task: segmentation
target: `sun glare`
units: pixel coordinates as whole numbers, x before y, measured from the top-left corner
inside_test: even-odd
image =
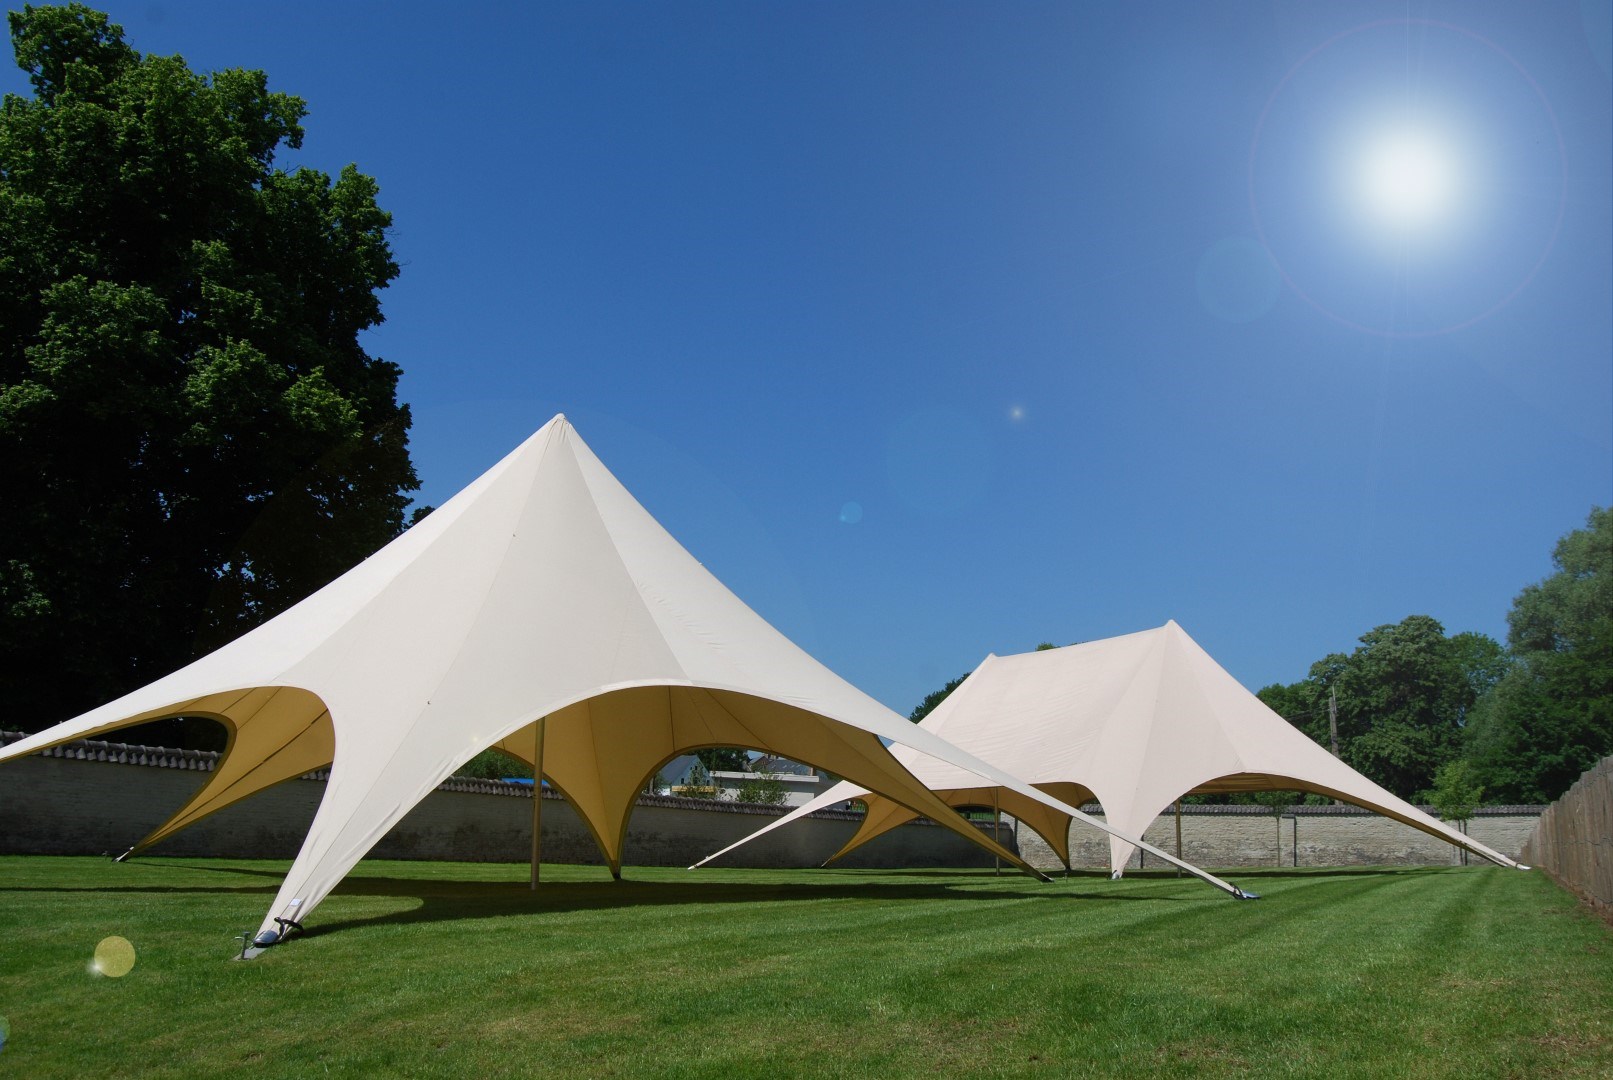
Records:
[[[1456,166],[1450,150],[1435,138],[1418,131],[1398,131],[1383,136],[1368,145],[1361,159],[1358,190],[1365,209],[1381,222],[1402,231],[1422,231],[1439,224],[1451,211],[1457,195]]]

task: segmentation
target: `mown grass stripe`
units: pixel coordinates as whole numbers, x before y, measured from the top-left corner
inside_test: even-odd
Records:
[[[589,1075],[746,1078],[751,1076],[1506,1077],[1613,1075],[1613,935],[1542,877],[1492,867],[1240,872],[1235,877],[1267,899],[1243,904],[1168,874],[1039,882],[981,872],[634,870],[617,885],[591,867],[549,867],[538,895],[527,891],[522,866],[367,862],[310,919],[310,934],[245,965],[228,963],[232,935],[253,927],[286,864],[169,859],[113,864],[98,859],[0,858],[0,1011],[12,1026],[0,1073],[30,1076],[364,1075],[459,1076]],[[116,932],[136,943],[140,961],[125,979],[94,978],[84,969],[96,940]]]

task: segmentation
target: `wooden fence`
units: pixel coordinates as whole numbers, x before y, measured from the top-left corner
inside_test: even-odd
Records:
[[[1560,884],[1588,902],[1601,915],[1613,922],[1613,757],[1607,757],[1587,772],[1555,803],[1546,809],[1522,852],[1522,861],[1540,868]]]

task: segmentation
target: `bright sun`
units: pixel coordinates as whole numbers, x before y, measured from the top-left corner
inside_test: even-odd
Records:
[[[1423,132],[1406,130],[1386,134],[1369,143],[1364,150],[1358,176],[1358,192],[1365,209],[1382,223],[1402,231],[1420,231],[1438,224],[1451,210],[1456,194],[1456,166],[1450,150],[1437,139]]]

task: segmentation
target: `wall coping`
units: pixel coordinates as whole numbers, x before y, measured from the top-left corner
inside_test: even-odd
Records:
[[[222,756],[221,752],[160,747],[79,738],[46,748],[31,756],[194,771],[213,771]],[[708,800],[640,793],[635,805],[781,817],[794,808],[723,800]],[[438,791],[522,798],[532,798],[533,784],[453,775],[437,786]],[[860,819],[862,815],[842,810],[826,809],[813,813],[813,817],[829,819]],[[329,779],[329,768],[323,768],[302,774],[297,779],[323,782]],[[21,732],[0,730],[0,747],[28,737]],[[564,801],[564,796],[557,790],[545,788],[543,798]],[[930,826],[934,823],[920,818],[922,825]]]
[[[1283,807],[1277,817],[1385,816],[1378,812],[1350,804],[1334,805],[1317,805],[1298,804]],[[1228,805],[1184,804],[1181,809],[1184,817],[1199,815],[1253,816],[1268,817],[1273,816],[1271,808],[1254,804]],[[1537,817],[1546,809],[1542,805],[1509,805],[1478,807],[1474,812],[1474,817],[1518,816]],[[1104,817],[1100,803],[1085,803],[1081,808],[1084,813],[1097,817]],[[1434,807],[1420,804],[1417,809],[1438,819],[1439,815]],[[1174,813],[1171,805],[1162,810],[1161,817]]]
[[[41,750],[37,756],[185,770],[214,771],[221,752],[168,748],[95,740],[79,739]],[[640,794],[636,805],[782,817],[794,808],[719,800],[692,799],[679,796]],[[442,782],[436,790],[523,798],[531,798],[532,784],[456,776]],[[1182,816],[1273,816],[1270,808],[1264,806],[1183,804]],[[1283,808],[1279,816],[1305,817],[1372,816],[1377,812],[1347,805],[1296,805]],[[1519,816],[1539,817],[1547,807],[1531,805],[1504,805],[1477,808],[1474,817]],[[837,809],[822,809],[808,816],[821,819],[858,820],[863,814]],[[0,747],[27,737],[22,732],[0,731]],[[299,779],[321,781],[329,778],[329,768],[304,773]],[[1100,803],[1083,804],[1082,812],[1097,817],[1104,817]],[[546,788],[543,798],[564,800],[560,792]],[[1437,818],[1434,807],[1424,806],[1418,808]],[[914,822],[931,826],[935,823],[921,817]]]

